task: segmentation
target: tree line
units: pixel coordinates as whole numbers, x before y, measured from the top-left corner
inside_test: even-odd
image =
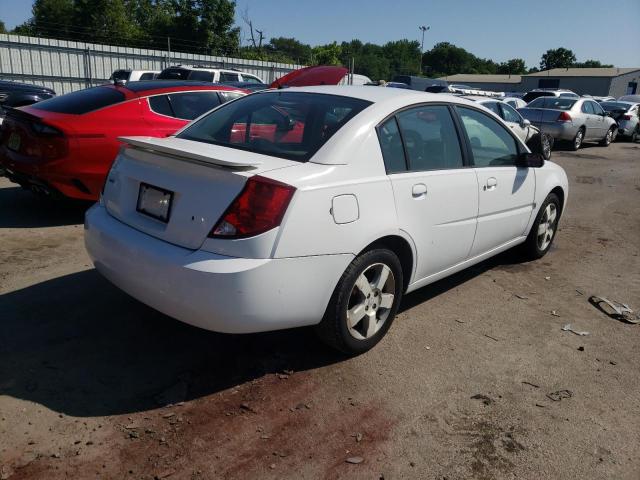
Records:
[[[382,45],[355,40],[312,46],[290,37],[273,37],[266,41],[263,31],[246,10],[241,17],[248,30],[248,38],[243,42],[241,29],[235,24],[236,3],[231,0],[35,0],[32,10],[32,17],[8,33],[69,40],[156,49],[169,49],[179,52],[197,53],[311,65],[349,65],[353,58],[356,73],[366,75],[374,80],[389,79],[398,74],[421,75],[437,77],[461,73],[472,74],[508,74],[519,75],[554,68],[583,67],[611,67],[593,59],[578,63],[574,52],[564,48],[550,49],[542,55],[539,66],[527,68],[524,59],[515,58],[502,62],[481,58],[462,48],[447,42],[440,42],[423,54],[418,41],[405,39],[388,42]],[[4,23],[0,20],[0,33],[7,33]]]

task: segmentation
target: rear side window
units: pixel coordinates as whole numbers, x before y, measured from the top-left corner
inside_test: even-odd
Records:
[[[167,116],[174,116],[174,114],[170,104],[169,99],[167,95],[159,95],[157,96],[149,97],[148,99],[151,110],[156,113]]]
[[[196,81],[213,82],[214,80],[214,73],[215,72],[194,70],[195,71],[191,71],[188,77],[189,80]]]
[[[343,126],[371,103],[367,101],[343,96],[297,92],[289,92],[285,90],[246,96],[223,106],[201,119],[182,132],[178,137],[181,138],[264,154],[297,161],[306,162]]]
[[[189,76],[190,70],[185,69],[181,68],[167,68],[160,73],[157,78],[163,80],[187,80]]]
[[[155,78],[155,74],[151,72],[145,72],[147,73],[143,73],[140,78],[140,81],[148,80],[152,80]]]
[[[224,72],[220,72],[220,77],[219,82],[235,82],[239,81],[239,75],[235,73]]]
[[[111,75],[110,80],[123,81],[128,81],[130,77],[131,73],[130,71],[126,70],[117,70]]]
[[[52,112],[70,114],[84,114],[125,101],[125,95],[121,92],[113,88],[105,87],[95,87],[74,92],[49,99],[37,103],[37,109]]]
[[[387,174],[407,171],[404,151],[402,141],[398,127],[396,118],[392,117],[384,123],[377,129],[379,140]]]
[[[397,117],[405,148],[410,171],[463,168],[462,154],[456,130],[448,108],[444,106],[421,106],[397,113]]]
[[[475,167],[504,166],[511,166],[515,165],[518,155],[518,148],[515,140],[502,125],[488,115],[475,110],[463,107],[457,107],[463,124],[467,134],[473,155],[474,163]]]

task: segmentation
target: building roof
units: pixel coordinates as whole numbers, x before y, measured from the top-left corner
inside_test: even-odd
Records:
[[[439,80],[445,80],[450,83],[476,83],[480,82],[487,83],[509,83],[516,84],[521,82],[521,75],[508,75],[486,74],[456,74],[444,77],[440,77]]]
[[[547,70],[526,75],[524,76],[543,77],[541,76],[558,77],[615,77],[636,71],[640,72],[640,67],[630,68],[608,68],[559,68]]]

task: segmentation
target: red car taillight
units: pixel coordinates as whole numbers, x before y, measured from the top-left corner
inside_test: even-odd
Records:
[[[67,154],[68,148],[68,141],[63,131],[42,123],[33,122],[30,127],[35,134],[37,141],[29,144],[25,145],[25,154],[29,156],[39,157],[45,160],[52,160],[63,157]]]
[[[226,211],[208,236],[214,238],[244,238],[258,235],[279,226],[295,191],[295,187],[273,180],[259,176],[253,176],[248,180],[243,189]]]
[[[623,115],[621,118],[621,120],[630,120],[632,119],[631,115]]]
[[[567,112],[561,112],[557,120],[559,122],[571,122],[572,120],[572,119],[571,115]]]

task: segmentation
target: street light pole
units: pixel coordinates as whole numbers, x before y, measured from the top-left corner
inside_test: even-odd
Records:
[[[422,54],[424,51],[424,36],[426,31],[430,29],[430,26],[426,26],[422,25],[423,26],[419,26],[419,28],[422,32],[421,51]]]

